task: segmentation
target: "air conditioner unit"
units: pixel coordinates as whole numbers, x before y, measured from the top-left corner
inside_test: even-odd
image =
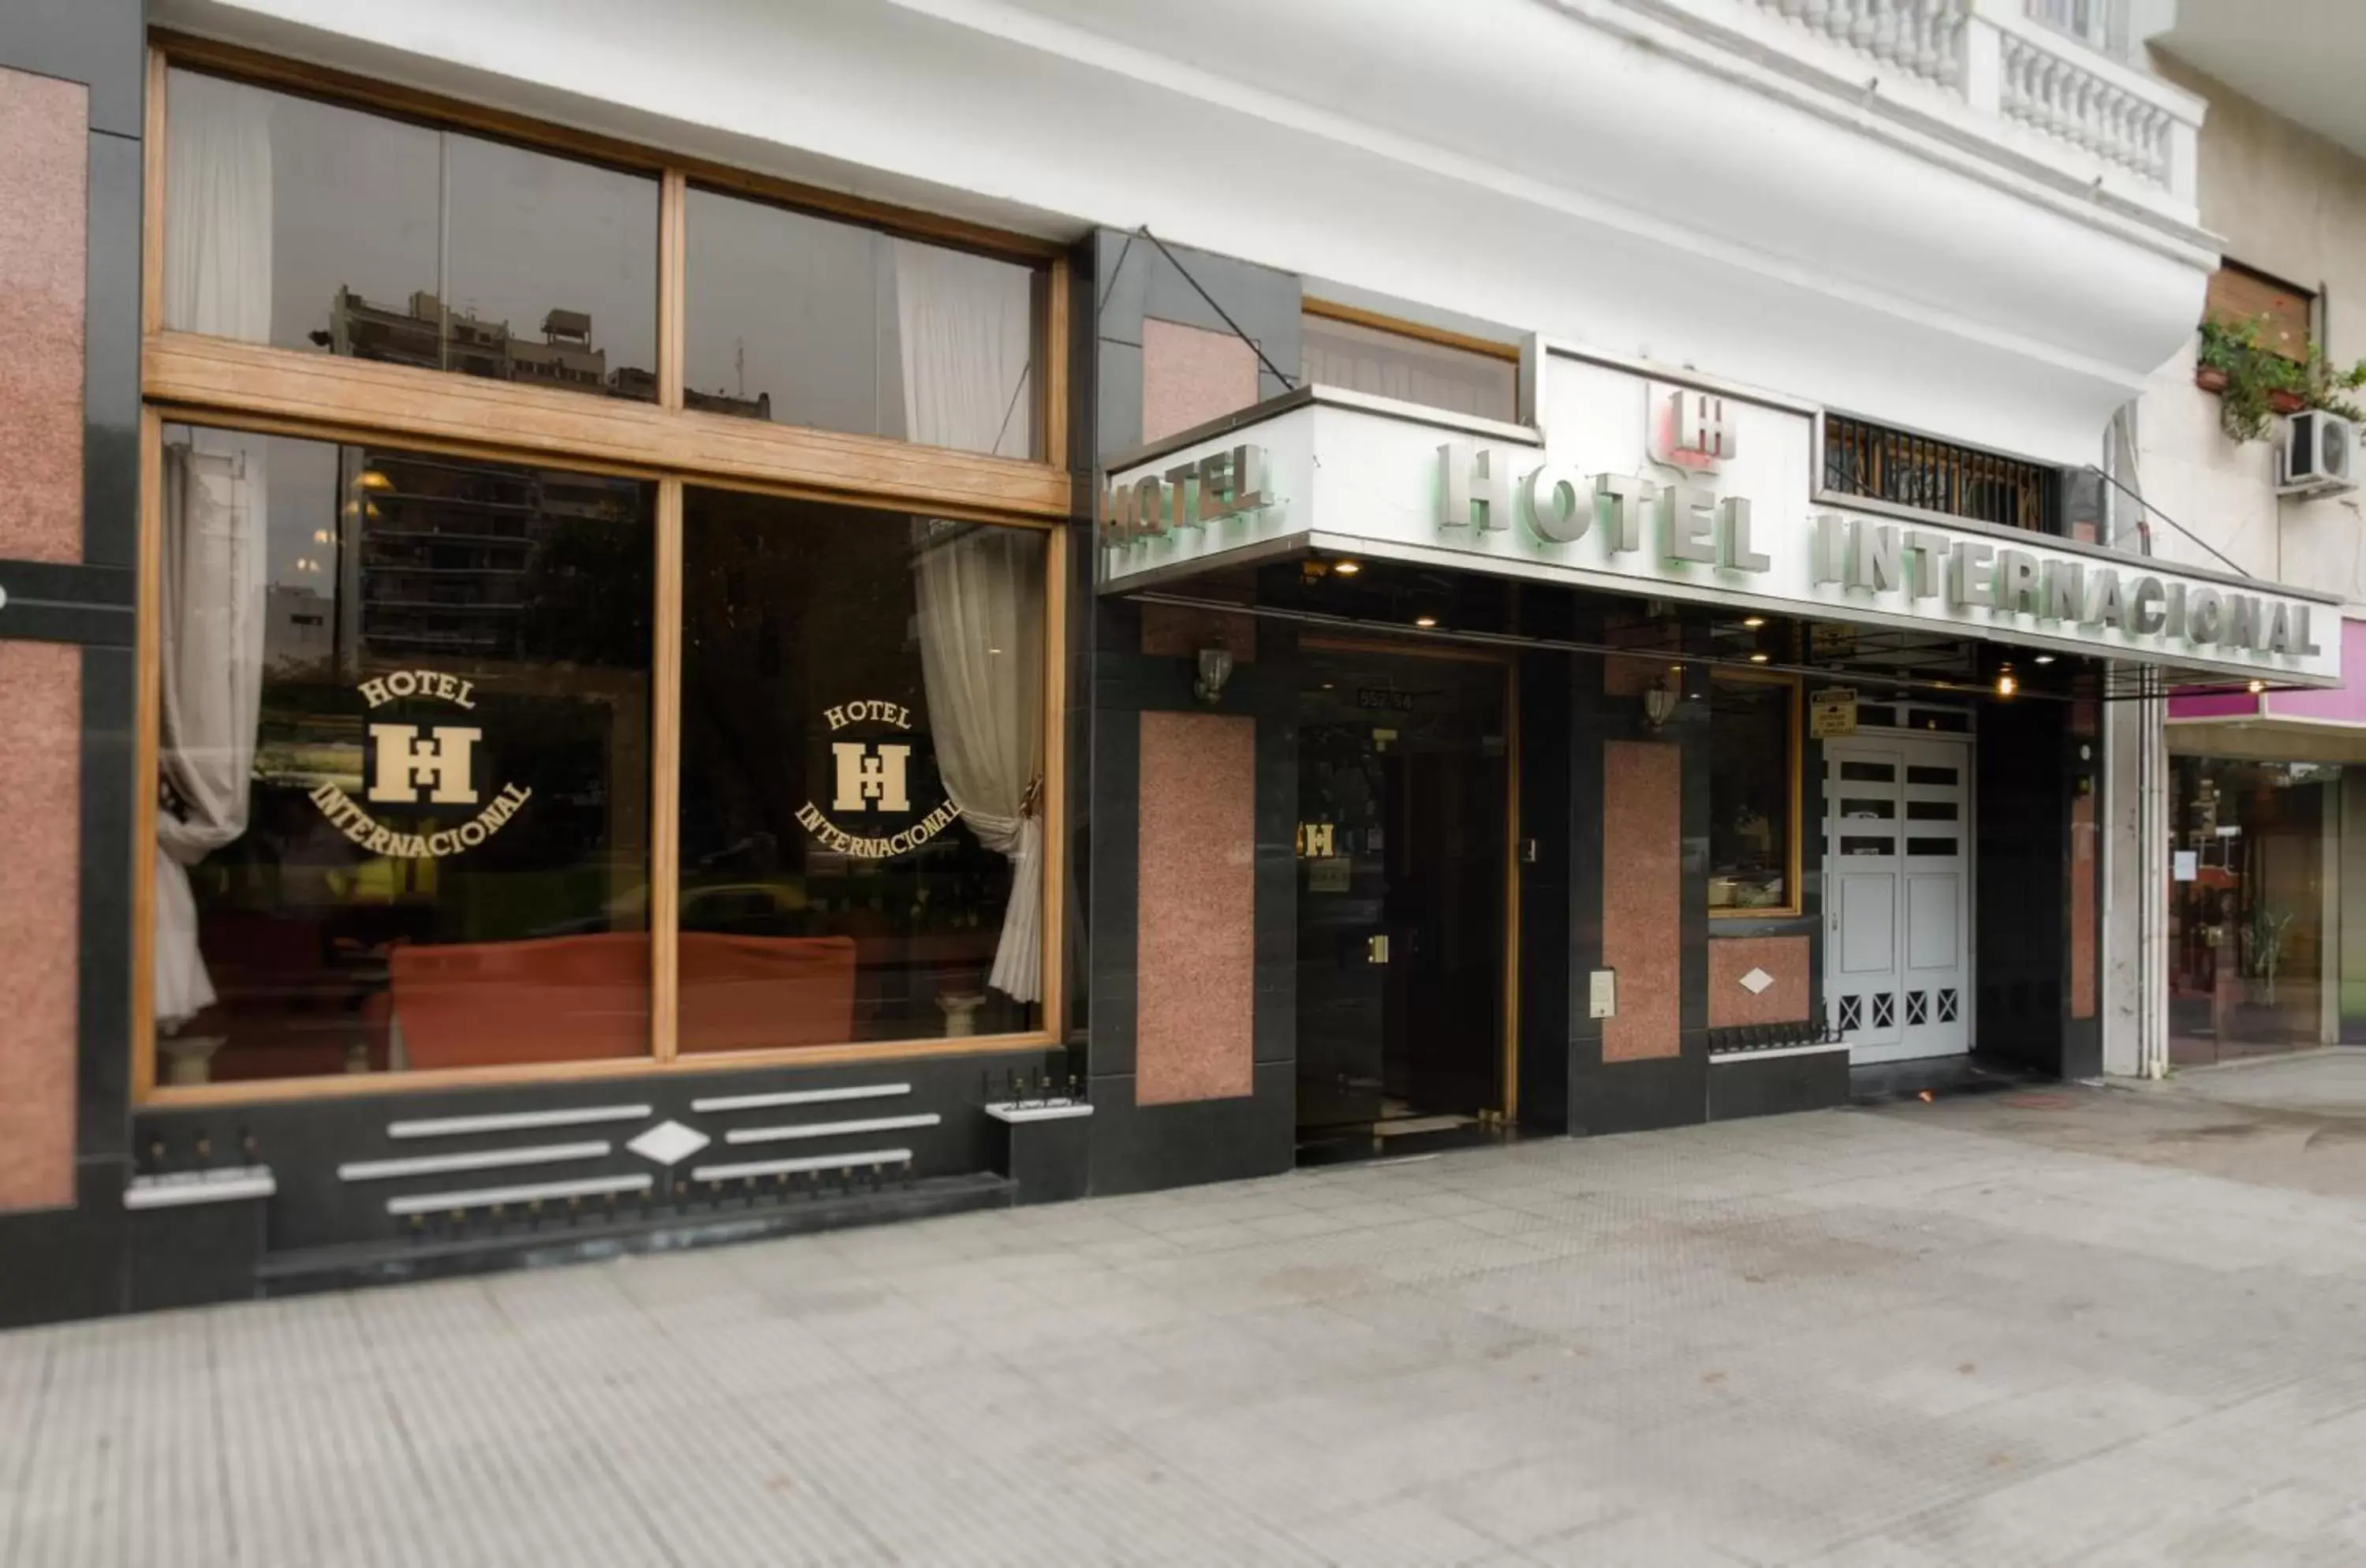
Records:
[[[2290,416],[2285,424],[2278,463],[2278,492],[2283,495],[2319,496],[2349,491],[2360,484],[2360,426],[2352,422],[2320,410],[2309,410]]]

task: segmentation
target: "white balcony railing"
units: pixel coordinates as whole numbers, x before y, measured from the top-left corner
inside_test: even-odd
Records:
[[[2082,42],[2031,13],[2045,8],[2045,0],[1752,0],[1758,9],[1786,18],[1814,34],[1951,93],[1973,112],[2002,119],[2067,144],[2187,205],[2194,199],[2194,144],[2200,119],[2188,95]]]

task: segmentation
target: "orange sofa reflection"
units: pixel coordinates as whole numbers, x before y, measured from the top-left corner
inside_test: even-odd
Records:
[[[394,946],[389,953],[388,992],[378,1000],[386,1012],[391,1059],[399,1070],[576,1061],[645,1055],[649,1051],[650,942],[646,932],[589,934],[490,943]],[[855,942],[845,937],[758,937],[685,931],[678,948],[680,1050],[712,1051],[836,1043],[851,1038],[857,964]]]

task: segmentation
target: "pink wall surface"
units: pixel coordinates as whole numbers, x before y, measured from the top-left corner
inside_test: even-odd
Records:
[[[1255,981],[1255,719],[1244,716],[1146,711],[1140,716],[1137,962],[1136,1100],[1146,1105],[1247,1096],[1254,1088],[1253,1003]]]

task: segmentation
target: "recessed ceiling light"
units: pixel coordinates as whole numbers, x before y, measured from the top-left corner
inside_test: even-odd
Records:
[[[2013,674],[2007,671],[2000,674],[1996,682],[1996,689],[1999,695],[2005,696],[2013,695],[2017,690],[2017,682]]]
[[[2039,654],[2034,656],[2034,662],[2038,665],[2049,665],[2056,661],[2056,656],[2051,654]]]
[[[1423,615],[1416,617],[1414,624],[1419,628],[1435,628],[1438,624],[1437,618],[1432,615]]]
[[[1763,651],[1752,653],[1749,657],[1751,661],[1756,663],[1767,663],[1770,660],[1770,655]]]
[[[1746,628],[1754,629],[1762,627],[1767,623],[1764,616],[1751,616],[1745,618],[1741,624]]]
[[[2266,690],[2265,682],[2259,680],[2249,681],[2248,689],[2250,694],[2262,694]]]
[[[1343,559],[1335,563],[1334,569],[1339,575],[1349,576],[1357,574],[1360,570],[1360,563],[1352,559]]]

